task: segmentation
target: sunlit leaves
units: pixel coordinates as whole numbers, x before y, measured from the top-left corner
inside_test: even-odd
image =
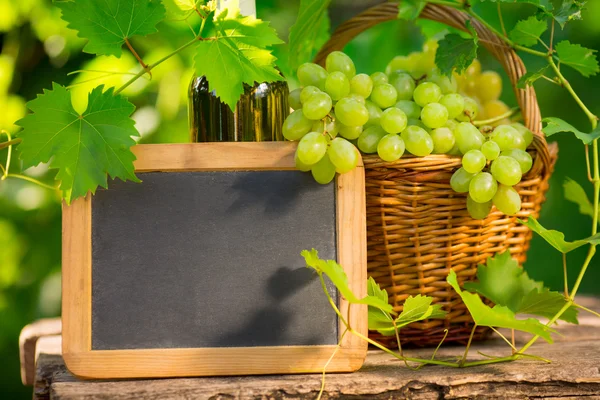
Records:
[[[60,188],[67,203],[90,192],[95,193],[98,186],[107,187],[107,174],[114,178],[139,182],[134,173],[133,161],[136,159],[130,149],[135,143],[133,136],[139,136],[130,117],[135,107],[122,96],[115,96],[112,88],[103,93],[103,86],[99,86],[89,94],[88,109],[82,114],[77,113],[72,106],[70,93],[61,85],[53,84],[53,89],[46,91],[27,104],[32,112],[17,123],[24,129],[19,135],[22,140],[19,148],[25,169],[48,161],[50,169],[58,169],[56,179],[61,182]]]
[[[476,292],[498,305],[507,306],[514,314],[532,314],[547,317],[553,317],[566,303],[564,296],[557,292],[551,292],[543,286],[543,282],[533,281],[511,256],[509,252],[505,252],[487,260],[487,265],[478,265],[477,274],[478,282],[469,282],[465,284],[465,289]],[[569,308],[560,318],[566,321],[577,324],[577,309]]]
[[[327,9],[332,0],[301,0],[297,19],[294,25],[290,28],[289,41],[289,65],[294,71],[302,63],[310,61],[314,51],[324,44],[329,37],[329,17],[327,13]]]
[[[538,43],[539,38],[547,30],[547,22],[544,20],[539,20],[534,16],[532,16],[527,19],[518,22],[513,30],[509,34],[510,39],[515,43],[526,46],[533,46]]]
[[[457,276],[452,269],[446,280],[460,296],[468,309],[475,323],[480,326],[484,326],[519,330],[537,335],[552,343],[551,330],[537,320],[532,318],[521,320],[516,319],[515,314],[508,307],[497,305],[492,308],[484,304],[479,295],[471,293],[466,291],[462,291],[458,283]]]
[[[404,0],[399,3],[398,8],[398,18],[404,20],[413,20],[417,19],[427,2],[422,0]]]
[[[88,42],[84,48],[85,52],[101,55],[114,55],[118,57],[122,54],[122,46],[126,40],[136,36],[144,36],[156,32],[156,25],[165,17],[165,8],[159,0],[79,0],[75,1],[63,1],[55,3],[63,12],[63,19],[69,22],[69,28],[77,30],[80,37],[88,39]]]
[[[530,71],[525,74],[518,80],[517,84],[517,88],[524,89],[528,86],[532,85],[536,81],[544,76],[546,72],[549,68],[549,65],[548,65],[536,71]]]
[[[589,133],[585,133],[580,131],[568,123],[561,119],[553,117],[543,118],[543,122],[547,124],[542,130],[547,137],[549,137],[557,133],[564,132],[570,132],[572,133],[585,144],[588,144],[599,137],[600,137],[600,128],[596,128],[593,132]]]
[[[443,40],[439,41],[439,46],[436,54],[435,63],[442,73],[448,75],[454,70],[459,74],[469,66],[477,56],[478,42],[478,38],[476,33],[472,28],[468,22],[467,27],[472,34],[472,38],[464,38],[457,34],[451,34],[446,36]]]
[[[534,218],[530,216],[527,221],[518,220],[523,224],[541,236],[547,242],[561,253],[567,253],[580,247],[586,244],[600,244],[600,233],[587,238],[570,242],[564,241],[564,233],[554,230],[549,230],[545,228]]]
[[[559,42],[556,46],[556,51],[561,63],[567,65],[581,73],[583,76],[588,77],[597,74],[600,70],[600,69],[596,55],[596,50],[589,49],[577,44],[572,44],[567,40]]]
[[[564,183],[563,186],[565,197],[565,199],[575,203],[579,206],[579,212],[584,215],[587,215],[593,218],[594,214],[593,206],[584,190],[579,183],[574,180],[567,178]]]
[[[559,24],[563,29],[567,22],[574,20],[582,20],[581,12],[586,2],[581,0],[563,0],[560,8],[553,13],[554,18]]]

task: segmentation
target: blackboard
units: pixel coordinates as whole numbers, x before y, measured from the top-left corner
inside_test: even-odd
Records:
[[[336,259],[335,184],[319,185],[310,175],[297,171],[218,171],[214,172],[143,173],[138,175],[144,184],[117,182],[107,190],[98,191],[92,201],[92,349],[105,350],[144,348],[243,347],[248,346],[337,344],[338,321],[324,294],[315,272],[306,268],[300,252],[317,245],[321,258]],[[336,299],[335,287],[329,284],[329,290]]]
[[[350,173],[340,175],[329,185],[318,185],[309,174],[296,171],[294,161],[295,143],[213,143],[134,146],[135,170],[142,183],[111,181],[108,188],[63,205],[63,334],[63,357],[69,370],[79,377],[96,379],[321,372],[326,365],[329,372],[354,371],[360,367],[366,355],[366,342],[348,333],[324,294],[316,272],[306,267],[300,251],[315,247],[323,259],[337,260],[347,274],[349,287],[360,297],[366,294],[366,236],[364,171],[362,165]],[[366,306],[350,306],[327,279],[325,283],[335,305],[357,332],[367,335]]]

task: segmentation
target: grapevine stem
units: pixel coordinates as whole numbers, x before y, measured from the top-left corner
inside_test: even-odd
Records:
[[[12,154],[12,145],[9,145],[7,155],[6,166],[4,170],[4,175],[1,180],[5,180],[8,175],[10,167],[11,160]],[[5,133],[8,139],[8,143],[12,141],[12,137],[9,131],[2,130],[2,133]]]
[[[515,107],[506,112],[505,113],[493,118],[485,120],[476,121],[472,122],[474,125],[479,126],[489,125],[502,120],[506,118],[508,118],[512,116],[517,112],[519,111],[519,107]]]
[[[500,332],[496,329],[492,327],[490,327],[493,331],[501,337],[513,350],[513,352],[516,352],[517,350],[511,342]]]
[[[461,360],[459,363],[460,366],[464,366],[470,347],[475,333],[476,327],[477,329],[477,324],[474,324],[473,328],[470,335],[465,351]]]
[[[581,305],[576,303],[573,303],[573,306],[579,308],[592,314],[600,318],[600,313],[599,313]]]
[[[14,178],[24,180],[38,185],[44,188],[51,190],[57,190],[58,188],[59,187],[49,185],[42,182],[38,180],[28,176],[17,174],[7,174],[3,177],[2,181],[5,178]]]
[[[502,31],[505,37],[506,35],[507,37],[507,32],[505,28],[505,24],[504,23],[501,8],[501,6],[499,2],[497,4],[497,10],[501,26]]]
[[[7,147],[21,143],[22,140],[20,138],[16,138],[6,142],[0,143],[0,150],[1,150]]]
[[[147,64],[145,64],[141,57],[139,55],[133,47],[129,41],[128,38],[125,38],[125,43],[131,52],[137,60],[139,63],[150,76],[151,77],[152,75],[149,69]]]
[[[589,145],[587,144],[586,143],[585,147],[586,165],[588,181],[593,182],[593,179],[591,173],[590,161],[589,154]]]
[[[564,293],[566,298],[569,298],[568,276],[567,266],[567,262],[566,253],[562,253],[563,262],[564,282]]]
[[[325,388],[326,376],[326,372],[327,368],[339,350],[344,337],[348,331],[348,329],[345,329],[341,336],[335,349],[323,368],[321,386],[319,393],[317,397],[317,400],[321,399],[323,393]]]

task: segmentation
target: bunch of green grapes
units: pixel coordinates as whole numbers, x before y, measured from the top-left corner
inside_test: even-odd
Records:
[[[297,169],[310,171],[317,182],[324,184],[331,182],[337,172],[341,174],[354,170],[362,154],[377,154],[384,161],[393,162],[402,157],[405,152],[421,157],[436,153],[462,156],[463,167],[456,171],[451,181],[452,188],[459,193],[469,192],[467,206],[472,217],[480,219],[486,217],[494,203],[501,212],[512,215],[520,210],[520,199],[513,187],[531,167],[532,161],[525,149],[533,139],[533,134],[521,124],[503,125],[479,129],[472,123],[481,111],[476,100],[459,93],[459,76],[443,76],[435,67],[436,42],[426,42],[423,52],[395,57],[386,68],[386,73],[378,72],[371,75],[357,74],[353,61],[343,52],[331,52],[327,58],[325,68],[313,63],[305,63],[299,67],[297,74],[302,87],[290,93],[290,104],[294,110],[284,123],[283,134],[288,140],[299,141],[295,157]]]

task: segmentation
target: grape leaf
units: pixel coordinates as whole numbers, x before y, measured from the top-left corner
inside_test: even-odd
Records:
[[[125,40],[135,36],[144,36],[156,32],[156,26],[165,16],[165,8],[159,0],[78,0],[76,1],[63,1],[55,3],[62,11],[62,18],[69,23],[68,27],[78,31],[78,36],[89,40],[83,50],[86,52],[98,55],[112,55],[120,57]]]
[[[313,268],[319,275],[324,274],[329,278],[336,287],[340,293],[349,303],[356,304],[363,304],[378,308],[388,313],[393,313],[393,309],[391,305],[383,301],[380,297],[368,295],[361,299],[356,296],[349,287],[347,275],[342,267],[333,260],[321,260],[318,255],[318,251],[314,249],[310,251],[304,249],[301,253],[308,267]]]
[[[464,286],[467,290],[478,293],[498,305],[508,307],[514,314],[533,314],[551,318],[565,305],[566,301],[563,295],[557,292],[551,292],[543,286],[543,283],[532,280],[527,274],[510,255],[508,251],[488,259],[486,265],[479,265],[477,271],[478,282],[467,282]],[[560,318],[566,321],[577,324],[577,310],[571,306]]]
[[[574,133],[577,138],[581,140],[585,144],[589,144],[594,140],[600,137],[600,127],[597,127],[595,130],[588,134],[580,131],[568,123],[561,119],[553,117],[549,117],[541,120],[547,124],[542,130],[548,138],[554,134],[562,132],[570,132]]]
[[[220,35],[211,40],[200,41],[196,48],[195,65],[197,74],[206,76],[210,84],[222,101],[234,111],[237,102],[244,90],[244,83],[252,86],[256,82],[270,82],[284,79],[275,68],[275,58],[270,51],[256,46],[277,43],[278,39],[274,30],[265,23],[252,17],[244,17],[239,14],[239,10],[229,7],[212,21],[209,30],[213,30]]]
[[[381,329],[385,330],[394,329],[393,324],[393,318],[390,313],[377,307],[369,306],[368,309],[368,324],[370,330],[377,330]],[[383,303],[388,304],[388,295],[386,291],[380,288],[380,287],[371,276],[367,283],[367,295],[380,299]]]
[[[556,249],[562,253],[567,253],[589,243],[592,244],[600,244],[600,233],[594,235],[590,237],[572,242],[568,242],[564,240],[564,233],[554,230],[548,230],[541,225],[535,218],[529,217],[527,221],[517,220],[521,223],[525,225],[538,234]]]
[[[199,3],[203,3],[203,0],[161,0],[166,10],[166,17],[170,19],[181,20],[185,19],[193,13],[197,8]]]
[[[540,37],[547,29],[547,21],[543,20],[539,20],[534,16],[532,16],[527,19],[517,22],[516,26],[509,34],[510,39],[515,43],[526,46],[533,46],[538,43]]]
[[[60,188],[67,203],[76,198],[84,196],[90,191],[94,194],[98,186],[107,187],[107,175],[124,180],[141,181],[135,176],[133,163],[135,157],[129,148],[136,143],[131,137],[139,135],[130,116],[136,108],[121,95],[114,96],[114,87],[103,92],[103,85],[96,88],[89,94],[87,110],[81,115],[76,112],[72,106],[70,93],[61,85],[54,83],[52,90],[45,90],[43,94],[28,103],[28,108],[34,112],[17,122],[24,129],[19,135],[22,140],[19,148],[25,169],[47,161],[51,169],[58,169],[56,179],[61,181]]]
[[[572,44],[567,40],[559,42],[556,46],[556,50],[561,63],[565,64],[575,69],[585,77],[589,77],[597,74],[600,70],[599,64],[595,54],[596,50],[589,49],[577,44]]]
[[[561,6],[553,15],[554,19],[558,22],[562,29],[565,25],[568,21],[576,20],[582,20],[581,12],[586,2],[578,0],[564,0]]]
[[[458,283],[456,274],[452,269],[446,280],[460,296],[468,309],[475,323],[480,326],[497,327],[517,330],[531,333],[540,336],[552,344],[552,339],[550,335],[552,330],[535,319],[531,318],[524,320],[520,320],[516,319],[515,314],[508,307],[497,305],[492,308],[484,304],[479,295],[471,293],[466,291],[462,291]]]
[[[537,71],[530,71],[525,74],[518,80],[517,84],[517,88],[524,89],[528,86],[532,85],[532,84],[543,76],[550,66],[548,65]]]
[[[435,63],[443,74],[450,75],[454,69],[459,74],[469,66],[477,56],[478,42],[478,37],[476,33],[467,20],[467,29],[472,33],[472,38],[464,38],[457,34],[451,34],[446,36],[443,40],[439,41],[439,46],[436,54]]]
[[[569,178],[567,178],[564,183],[563,186],[565,194],[565,199],[575,203],[579,206],[579,212],[584,215],[587,215],[593,218],[594,213],[593,206],[584,190],[579,183]]]
[[[402,0],[398,6],[398,18],[402,20],[409,20],[409,21],[417,19],[426,4],[426,1],[418,0]]]
[[[329,28],[330,24],[327,10],[332,0],[301,0],[297,19],[294,25],[290,28],[289,41],[289,63],[291,70],[296,70],[299,65],[310,60],[315,50],[322,46],[329,37]]]
[[[525,4],[529,4],[534,5],[541,9],[545,11],[549,11],[553,10],[553,6],[551,2],[551,0],[488,0],[486,1],[495,2],[510,3]]]

